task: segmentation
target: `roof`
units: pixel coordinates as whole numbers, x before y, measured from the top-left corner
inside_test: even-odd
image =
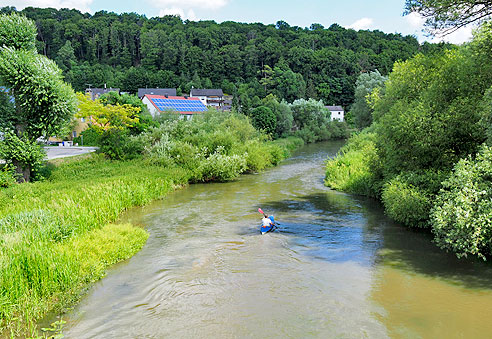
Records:
[[[138,91],[138,97],[141,98],[145,95],[148,94],[153,95],[157,95],[166,96],[164,95],[172,96],[176,96],[176,88],[139,88]]]
[[[222,97],[224,95],[222,89],[198,89],[192,88],[190,94],[192,96],[218,96]]]
[[[341,106],[325,106],[325,108],[326,108],[330,111],[344,111],[343,107]]]
[[[203,112],[208,111],[208,108],[201,102],[199,98],[186,97],[170,96],[167,97],[158,95],[144,95],[144,97],[148,98],[154,107],[160,112],[171,110],[175,111],[180,114],[194,114]]]
[[[87,90],[86,88],[86,93],[91,93],[91,97],[94,101],[94,98],[99,98],[100,96],[109,92],[117,92],[118,94],[120,93],[120,89],[118,88],[88,88]]]

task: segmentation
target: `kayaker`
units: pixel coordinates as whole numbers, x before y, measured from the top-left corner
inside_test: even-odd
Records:
[[[262,219],[262,226],[265,227],[273,227],[274,225],[271,219],[265,214],[263,214],[264,217]]]

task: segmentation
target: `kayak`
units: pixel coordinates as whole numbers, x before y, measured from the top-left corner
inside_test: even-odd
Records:
[[[271,231],[276,227],[272,225],[268,226],[261,226],[260,231],[262,235]]]

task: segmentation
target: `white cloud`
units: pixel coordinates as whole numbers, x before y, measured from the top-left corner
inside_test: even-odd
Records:
[[[468,27],[464,27],[446,36],[442,37],[437,37],[431,40],[433,42],[438,42],[443,41],[456,44],[462,44],[462,43],[470,41],[472,37],[473,27],[469,26]]]
[[[230,0],[152,0],[152,6],[160,8],[176,8],[177,5],[180,8],[196,8],[217,9],[222,8],[228,4]]]
[[[160,10],[159,15],[161,17],[167,15],[176,15],[180,16],[182,20],[187,20],[194,21],[198,20],[193,9],[189,9],[186,13],[184,9],[176,7],[170,7],[172,8],[167,8]]]
[[[419,14],[414,12],[404,16],[407,23],[411,28],[415,30],[415,34],[426,40],[430,42],[437,43],[442,41],[457,44],[461,44],[470,40],[472,36],[472,32],[473,28],[472,26],[462,28],[448,35],[444,36],[428,37],[424,37],[423,28],[424,30],[425,19]]]
[[[405,19],[408,24],[413,28],[417,28],[421,29],[423,26],[425,22],[425,18],[424,18],[419,14],[415,12],[413,12],[405,16]]]
[[[372,26],[373,22],[373,19],[371,18],[361,18],[349,26],[347,27],[350,28],[351,28],[355,30],[363,30],[368,29]]]
[[[26,7],[51,8],[61,9],[62,8],[77,9],[83,12],[91,12],[90,6],[94,0],[26,0],[8,1],[4,1],[0,0],[0,7],[9,6],[14,6],[17,10],[21,10]]]

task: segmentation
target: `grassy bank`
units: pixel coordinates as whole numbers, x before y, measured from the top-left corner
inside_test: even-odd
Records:
[[[133,206],[144,205],[165,195],[172,190],[201,178],[207,181],[234,178],[221,176],[229,171],[230,158],[234,157],[241,165],[233,174],[257,171],[276,164],[302,143],[296,138],[274,142],[263,140],[256,136],[230,147],[230,153],[211,151],[208,157],[200,156],[198,170],[190,163],[178,163],[172,156],[180,157],[167,148],[156,157],[150,153],[129,161],[109,161],[102,155],[59,163],[53,168],[45,181],[12,186],[0,192],[0,333],[13,336],[34,334],[36,321],[50,311],[59,311],[78,300],[83,290],[102,277],[108,266],[130,257],[143,247],[148,235],[144,230],[130,225],[111,225],[123,211]],[[222,137],[223,133],[207,140],[217,140]],[[216,147],[223,150],[223,143],[218,142]],[[248,152],[241,153],[239,146]],[[184,141],[172,141],[183,145]]]

